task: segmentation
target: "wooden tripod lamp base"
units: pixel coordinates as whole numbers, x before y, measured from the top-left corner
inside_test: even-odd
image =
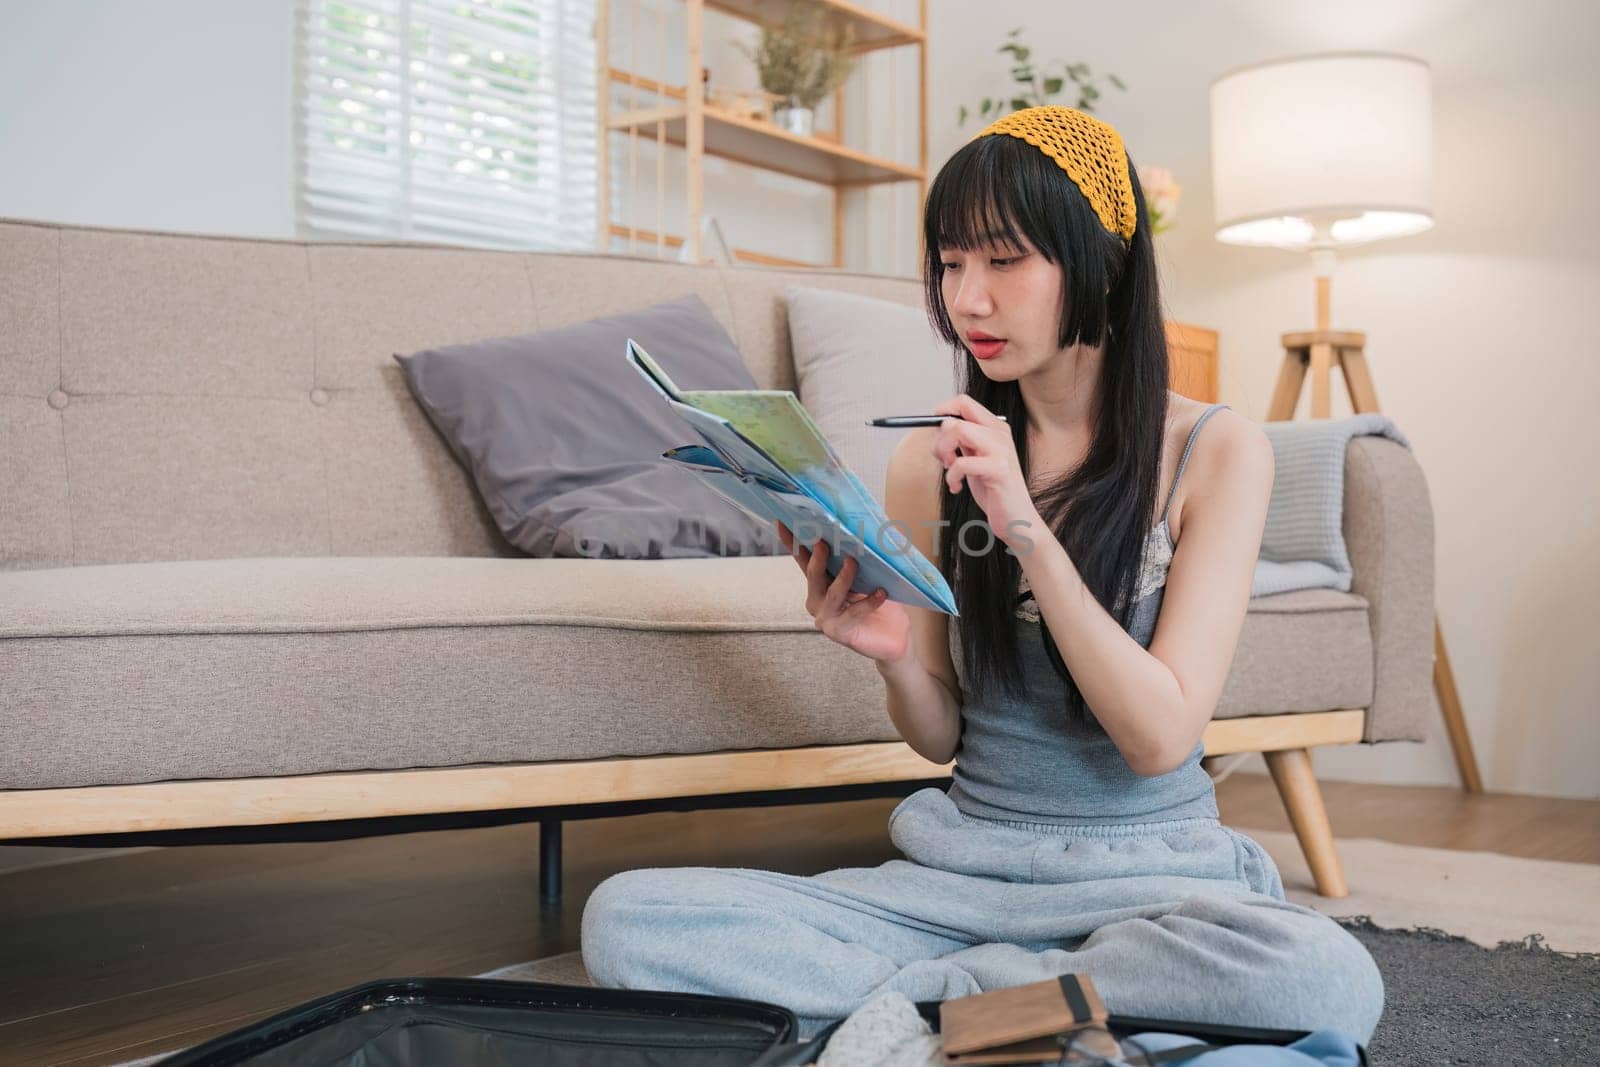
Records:
[[[1363,352],[1366,334],[1358,331],[1317,331],[1284,333],[1282,339],[1285,355],[1267,417],[1269,421],[1292,420],[1307,372],[1311,378],[1310,418],[1330,418],[1330,373],[1333,366],[1339,366],[1355,413],[1379,411],[1376,393]]]
[[[1282,338],[1285,354],[1267,417],[1269,421],[1292,420],[1308,369],[1311,377],[1310,418],[1330,418],[1330,371],[1337,364],[1347,389],[1354,413],[1378,412],[1378,400],[1363,351],[1365,334],[1358,331],[1333,331],[1325,328],[1314,331],[1284,333]],[[1481,777],[1460,702],[1437,614],[1435,632],[1434,684],[1464,790],[1470,793],[1483,793]],[[1327,278],[1319,278],[1319,319],[1326,321]]]

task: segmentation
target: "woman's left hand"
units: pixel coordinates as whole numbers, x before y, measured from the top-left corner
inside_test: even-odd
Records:
[[[934,408],[933,414],[954,416],[945,420],[936,433],[934,453],[945,470],[945,480],[952,493],[959,493],[966,484],[999,541],[1008,544],[1044,526],[1029,492],[1009,425],[967,394],[960,394]]]

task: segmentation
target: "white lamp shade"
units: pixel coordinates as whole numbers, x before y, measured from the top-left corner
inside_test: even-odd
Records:
[[[1214,208],[1218,239],[1230,243],[1302,248],[1347,245],[1419,232],[1431,227],[1432,142],[1430,70],[1420,59],[1390,54],[1349,53],[1308,56],[1256,65],[1229,72],[1212,83],[1210,96]]]

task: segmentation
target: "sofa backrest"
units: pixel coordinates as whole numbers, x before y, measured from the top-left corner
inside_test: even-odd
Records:
[[[255,556],[511,555],[466,476],[411,396],[392,354],[475,339],[539,331],[696,292],[734,339],[757,381],[766,388],[796,388],[783,290],[791,284],[843,290],[921,306],[918,281],[818,269],[695,266],[619,255],[503,252],[405,244],[310,242],[154,233],[0,219],[0,569]]]

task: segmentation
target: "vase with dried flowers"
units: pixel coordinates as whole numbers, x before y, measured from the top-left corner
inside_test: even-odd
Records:
[[[822,10],[809,0],[791,0],[780,25],[762,27],[759,45],[754,49],[739,41],[734,46],[755,63],[762,88],[780,101],[774,108],[774,121],[792,133],[810,137],[813,132],[813,115],[816,104],[845,81],[854,68],[857,58],[850,53],[854,42],[854,27],[824,28],[820,25]]]
[[[1170,169],[1157,166],[1141,166],[1137,168],[1140,185],[1144,194],[1152,236],[1158,235],[1172,228],[1175,224],[1181,187],[1174,179]]]

